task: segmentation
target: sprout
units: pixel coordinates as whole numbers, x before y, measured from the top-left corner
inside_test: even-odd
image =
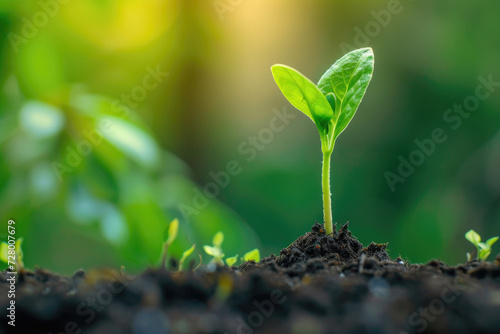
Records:
[[[179,266],[178,270],[181,271],[183,266],[183,264],[187,257],[188,257],[193,253],[195,249],[195,245],[193,244],[190,248],[183,252],[183,254],[180,260],[179,261]]]
[[[254,249],[244,254],[243,260],[245,261],[249,261],[252,260],[256,262],[259,262],[260,260],[260,253],[259,249]]]
[[[9,239],[9,242],[1,242],[0,247],[0,260],[8,265],[8,269],[12,272],[17,271],[22,271],[24,268],[23,257],[22,244],[23,238],[20,238],[15,241],[13,239]]]
[[[178,233],[179,223],[178,219],[174,219],[169,225],[168,229],[167,230],[167,239],[164,244],[163,247],[161,259],[162,263],[162,268],[165,268],[166,260],[169,246],[174,242],[176,238]]]
[[[208,246],[208,245],[203,246],[204,251],[209,255],[213,257],[212,262],[214,262],[221,265],[224,265],[222,259],[225,255],[222,250],[221,246],[223,242],[224,238],[224,235],[222,231],[218,231],[213,238],[212,242],[212,246]]]
[[[274,65],[271,69],[273,76],[282,93],[293,106],[301,111],[315,123],[319,131],[323,156],[322,183],[325,229],[328,234],[333,232],[330,186],[330,161],[337,137],[342,133],[351,121],[365,93],[372,76],[374,65],[374,56],[371,48],[364,48],[348,53],[331,66],[320,79],[317,86],[298,71],[285,65]]]
[[[499,237],[493,237],[489,239],[485,242],[481,242],[481,236],[472,229],[465,234],[465,238],[473,244],[477,249],[477,254],[478,254],[477,258],[481,261],[486,261],[491,252],[492,245],[499,240]],[[469,253],[467,253],[468,261],[471,258]]]

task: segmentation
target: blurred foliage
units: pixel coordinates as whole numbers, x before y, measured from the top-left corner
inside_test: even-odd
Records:
[[[442,119],[445,111],[474,93],[480,75],[499,81],[498,2],[489,1],[487,6],[445,0],[438,3],[401,1],[401,10],[364,39],[358,36],[392,1],[361,1],[353,2],[318,0],[291,3],[284,0],[227,2],[224,10],[211,1],[156,0],[143,2],[137,0],[41,1],[1,2],[0,7],[0,153],[0,228],[5,230],[8,219],[16,219],[17,237],[23,236],[24,259],[27,267],[41,266],[68,273],[80,268],[108,265],[137,270],[158,262],[165,230],[174,217],[180,220],[179,236],[172,246],[172,254],[178,257],[195,242],[198,252],[219,230],[225,234],[224,252],[237,255],[259,246],[262,256],[280,251],[322,217],[320,171],[321,154],[315,128],[285,102],[273,82],[269,68],[273,63],[286,63],[315,79],[343,54],[342,44],[374,47],[376,62],[372,85],[350,128],[339,141],[332,159],[333,216],[339,224],[349,220],[353,231],[363,243],[388,241],[392,256],[401,255],[417,262],[437,257],[450,262],[463,261],[469,246],[462,235],[471,228],[485,235],[500,235],[500,99],[497,91],[453,132]],[[393,193],[384,179],[385,171],[397,171],[399,154],[406,157],[416,148],[414,140],[427,138],[435,127],[447,128],[449,138]],[[203,209],[187,218],[180,205],[192,205],[196,189],[201,190],[234,159],[243,169]],[[274,108],[298,115],[248,160],[237,148],[269,127]],[[54,169],[54,162],[66,165],[69,169]]]

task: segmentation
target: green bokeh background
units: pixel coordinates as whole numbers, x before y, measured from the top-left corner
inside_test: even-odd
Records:
[[[7,219],[15,219],[18,237],[23,236],[26,266],[39,266],[69,274],[79,268],[123,265],[132,272],[157,263],[165,230],[172,218],[180,218],[181,232],[170,252],[177,256],[193,242],[201,249],[219,229],[225,233],[223,249],[228,257],[259,247],[263,256],[280,251],[322,217],[320,174],[321,152],[316,126],[287,103],[274,83],[269,68],[277,62],[293,66],[315,81],[349,47],[373,47],[376,60],[374,77],[357,114],[347,131],[338,139],[332,162],[333,219],[341,224],[349,220],[352,231],[363,242],[389,242],[390,253],[419,263],[436,257],[450,263],[464,262],[466,252],[474,249],[462,236],[470,227],[487,237],[500,234],[500,89],[495,91],[455,130],[442,118],[446,111],[475,93],[480,76],[500,82],[499,3],[491,0],[479,3],[450,1],[392,1],[178,0],[102,0],[74,1],[38,0],[0,3],[0,148],[0,237],[6,239]],[[417,148],[415,141],[429,138],[436,127],[444,129],[448,138],[392,192],[384,176],[387,171],[397,173],[400,155],[407,159]],[[213,181],[211,174],[225,170],[229,161],[238,161],[241,171],[195,214],[186,215],[182,205],[193,206],[196,191]],[[282,130],[266,138],[275,110],[296,115]],[[266,141],[252,160],[240,150],[260,135]],[[105,119],[114,129],[89,145],[85,134],[100,129]],[[148,76],[150,71],[164,72],[153,89],[144,89],[154,84]],[[61,175],[60,163],[69,168]],[[87,153],[75,157],[79,149]]]

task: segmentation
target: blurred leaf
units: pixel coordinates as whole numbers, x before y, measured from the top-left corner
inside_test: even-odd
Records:
[[[104,138],[128,156],[141,165],[149,168],[156,166],[159,160],[159,149],[153,138],[145,132],[129,122],[112,116],[105,116],[96,123],[96,127],[103,122],[109,122],[109,130],[104,131]]]
[[[497,237],[493,237],[487,240],[486,242],[491,248],[499,239],[498,235]]]
[[[20,123],[22,128],[30,135],[37,138],[44,138],[53,136],[59,133],[62,129],[64,125],[64,115],[57,107],[38,101],[28,101],[23,106],[20,113]]]
[[[192,254],[195,249],[195,245],[194,245],[187,250],[183,252],[182,256],[179,261],[179,271],[182,270],[183,266],[183,264],[187,258],[188,257]]]
[[[168,237],[166,241],[167,246],[168,245],[171,245],[177,237],[179,226],[179,222],[177,218],[173,220],[172,220],[168,228]]]
[[[465,238],[473,244],[477,246],[481,241],[481,239],[480,235],[475,232],[475,231],[471,229],[472,230],[468,231],[465,235]]]
[[[225,260],[227,265],[230,267],[234,265],[237,262],[238,258],[238,254],[233,257],[230,257]]]
[[[224,235],[222,231],[218,231],[214,236],[212,242],[214,247],[220,248],[224,240]]]
[[[245,253],[243,258],[245,262],[246,261],[253,260],[253,261],[258,262],[260,261],[260,253],[259,249],[255,249],[250,251],[246,253]]]

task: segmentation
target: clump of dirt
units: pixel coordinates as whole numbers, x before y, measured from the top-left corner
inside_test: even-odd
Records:
[[[364,254],[367,256],[374,257],[381,261],[391,261],[386,249],[387,244],[378,244],[372,243],[366,248],[356,239],[348,229],[349,223],[344,224],[337,232],[336,223],[332,234],[327,235],[323,225],[316,222],[312,227],[311,231],[300,237],[290,245],[280,251],[280,255],[274,259],[276,263],[279,267],[288,268],[297,263],[304,263],[312,259],[320,259],[326,262],[330,262],[336,265],[341,265],[360,258]],[[267,262],[271,258],[267,258],[262,261]]]

